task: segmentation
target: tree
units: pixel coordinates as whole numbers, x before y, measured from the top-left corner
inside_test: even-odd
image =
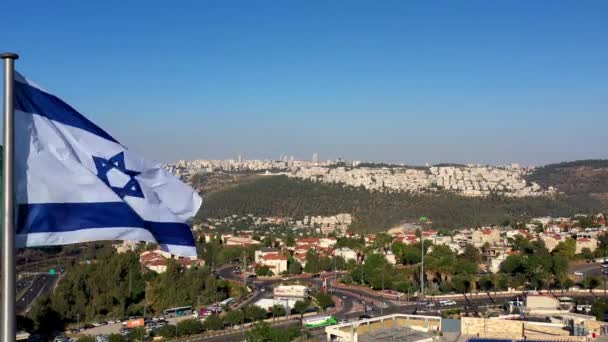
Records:
[[[261,342],[272,341],[273,334],[272,327],[268,323],[264,322],[258,322],[260,323],[255,323],[253,329],[247,332],[247,341],[256,342]]]
[[[570,260],[574,258],[576,250],[576,241],[571,238],[567,238],[563,241],[558,243],[558,245],[554,248],[553,253],[554,255],[558,254],[563,256]]]
[[[60,316],[52,307],[51,299],[48,295],[44,295],[35,301],[32,308],[28,314],[34,324],[34,329],[39,332],[46,333],[50,333],[58,329],[63,329],[63,323]]]
[[[292,233],[289,233],[286,239],[286,246],[291,247],[295,246],[295,239]]]
[[[474,245],[470,244],[466,244],[464,248],[463,254],[462,256],[466,259],[472,262],[477,263],[481,262],[481,255],[479,251]]]
[[[584,280],[584,284],[585,288],[589,289],[591,293],[591,291],[599,286],[601,282],[597,277],[592,276],[590,277],[585,277]]]
[[[604,321],[605,317],[605,316],[608,312],[608,299],[603,298],[599,298],[594,301],[591,308],[591,314],[595,316],[598,321]]]
[[[175,337],[176,331],[176,327],[173,325],[168,324],[161,327],[155,331],[155,335],[157,335],[167,339],[174,337]]]
[[[204,329],[204,324],[200,320],[196,319],[187,319],[177,323],[176,329],[180,336],[186,336],[201,333]],[[223,328],[223,322],[221,318],[217,315],[212,315],[206,318],[204,322],[206,326],[207,330],[219,330]]]
[[[207,330],[219,330],[223,329],[224,325],[224,323],[222,319],[219,315],[214,314],[209,316],[204,320],[201,328]],[[178,322],[178,329],[176,330],[180,331],[180,326]]]
[[[309,306],[309,302],[307,301],[296,301],[294,305],[294,309],[299,315],[300,313],[300,319],[301,321],[304,313],[305,313]]]
[[[235,326],[241,324],[244,320],[244,316],[242,311],[240,310],[234,310],[227,312],[227,313],[224,318],[224,321],[231,326]]]
[[[255,305],[250,305],[245,308],[245,318],[246,318],[251,321],[256,321],[265,319],[267,316],[267,312],[263,309]]]
[[[319,259],[319,255],[318,252],[313,249],[309,249],[307,252],[306,257],[306,264],[303,270],[307,273],[316,273],[320,271]]]
[[[471,288],[471,281],[467,276],[463,275],[459,275],[455,277],[454,278],[452,282],[454,287],[454,288],[457,292],[464,293],[468,292]]]
[[[124,342],[125,339],[121,335],[117,334],[110,334],[108,337],[108,342]],[[167,326],[169,325],[165,326],[163,327],[169,327]]]
[[[316,302],[323,311],[329,307],[335,306],[331,295],[328,294],[323,292],[320,292],[315,295],[315,300]]]
[[[276,329],[271,327],[268,323],[264,322],[260,322],[255,324],[254,324],[253,328],[247,334],[247,341],[254,342],[265,342],[269,341],[276,342],[288,342],[293,341],[296,337],[300,335],[299,326],[292,326],[286,329]]]
[[[594,259],[594,255],[592,251],[588,248],[586,247],[581,250],[581,256],[586,260],[592,260]]]
[[[286,311],[284,306],[278,304],[274,304],[272,307],[272,313],[273,317],[277,317],[284,316],[286,315]]]
[[[259,267],[256,270],[256,275],[259,276],[272,276],[273,274],[273,273],[268,266],[264,265],[265,266]]]
[[[490,275],[485,275],[478,280],[478,283],[481,289],[485,290],[487,293],[495,287],[494,281]]]
[[[127,341],[143,341],[145,336],[145,331],[143,327],[135,327],[137,328],[133,328],[128,334],[127,337]]]
[[[294,275],[303,273],[302,272],[302,267],[301,263],[296,260],[292,257],[291,256],[288,260],[288,273]]]
[[[90,336],[82,336],[77,339],[78,342],[96,342],[96,339]]]
[[[500,270],[505,273],[510,274],[522,273],[525,272],[525,267],[523,263],[523,259],[521,255],[516,254],[508,256],[500,265]]]

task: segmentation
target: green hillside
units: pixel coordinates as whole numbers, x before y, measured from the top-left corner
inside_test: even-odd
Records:
[[[592,194],[598,197],[602,197],[608,194],[608,160],[582,160],[576,161],[551,164],[538,168],[532,173],[525,178],[530,182],[535,182],[544,187],[555,186],[558,191],[570,194],[582,194],[587,195]]]
[[[519,198],[518,199],[493,196],[486,198],[468,198],[449,193],[419,194],[370,192],[361,188],[355,188],[332,184],[325,184],[289,178],[285,176],[268,176],[207,195],[201,210],[196,217],[197,222],[206,217],[223,217],[235,214],[243,215],[250,214],[258,216],[288,216],[298,218],[308,215],[331,215],[339,213],[352,213],[356,219],[353,229],[360,231],[380,231],[404,221],[415,221],[420,215],[424,214],[432,218],[434,227],[451,229],[468,225],[499,224],[531,217],[548,215],[557,216],[570,216],[580,212],[593,212],[604,209],[599,201],[588,196],[580,195],[563,195],[552,198],[541,197]]]

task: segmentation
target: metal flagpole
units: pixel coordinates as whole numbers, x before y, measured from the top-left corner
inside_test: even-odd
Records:
[[[4,62],[4,111],[3,174],[2,178],[3,184],[3,204],[2,208],[3,222],[2,251],[2,290],[0,336],[0,341],[14,341],[16,336],[15,293],[15,238],[14,215],[13,163],[14,157],[13,141],[14,111],[14,61],[18,59],[18,55],[13,53],[4,53],[0,55]]]
[[[423,235],[424,229],[424,225],[427,220],[426,216],[421,216],[419,220],[421,223],[420,233],[421,251],[421,263],[420,278],[421,292],[420,299],[424,301],[424,239]]]

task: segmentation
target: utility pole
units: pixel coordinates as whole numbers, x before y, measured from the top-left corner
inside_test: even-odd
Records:
[[[424,225],[427,220],[427,216],[421,216],[419,220],[421,224],[420,234],[421,248],[421,265],[420,278],[421,290],[421,294],[420,298],[424,300],[424,240],[423,233]]]
[[[381,317],[383,314],[384,298],[383,300],[384,284],[384,278],[385,266],[383,263],[382,274],[382,288],[381,295],[380,312]]]

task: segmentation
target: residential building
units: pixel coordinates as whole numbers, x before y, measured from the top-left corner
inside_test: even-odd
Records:
[[[342,247],[342,248],[337,249],[334,251],[334,255],[337,256],[341,256],[347,262],[350,260],[357,260],[357,253],[351,249],[346,247]]]
[[[498,229],[486,228],[473,231],[471,236],[472,238],[472,242],[475,246],[479,248],[486,244],[495,245],[501,241],[500,235],[500,231]]]
[[[582,252],[584,248],[588,248],[591,252],[593,252],[597,249],[598,245],[598,241],[597,239],[589,238],[578,238],[576,241],[576,252],[577,254],[582,253]]]

